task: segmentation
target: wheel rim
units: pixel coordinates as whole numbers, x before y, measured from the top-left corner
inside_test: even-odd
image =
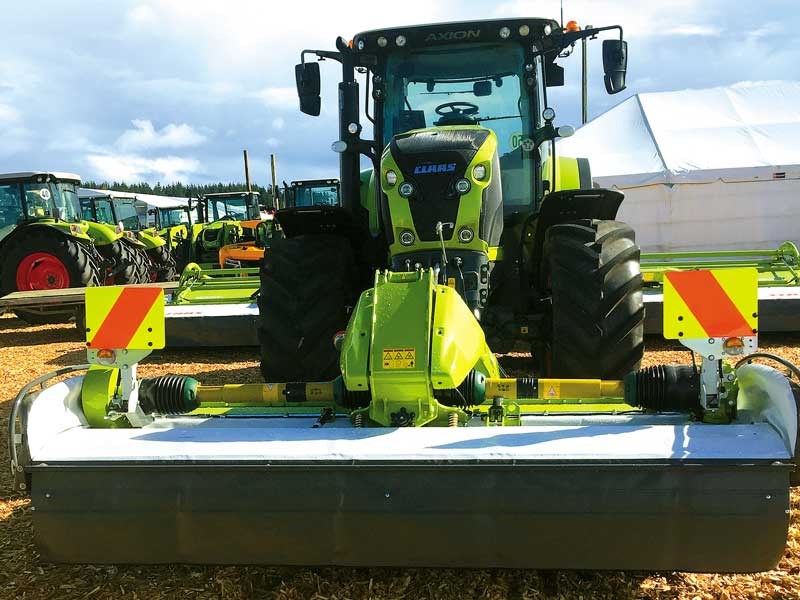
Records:
[[[52,254],[44,252],[37,252],[24,257],[18,266],[16,280],[18,290],[35,290],[60,289],[69,287],[70,281],[69,272],[63,262]]]

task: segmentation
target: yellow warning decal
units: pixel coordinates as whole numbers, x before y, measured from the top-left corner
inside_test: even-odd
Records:
[[[540,379],[539,384],[539,398],[546,399],[559,399],[561,396],[560,388],[561,382],[557,380]]]
[[[415,368],[416,360],[416,350],[412,348],[401,348],[397,349],[382,349],[382,363],[383,369],[411,369]]]
[[[453,289],[455,289],[456,285],[456,279],[454,278],[448,278],[447,281],[447,286]]]

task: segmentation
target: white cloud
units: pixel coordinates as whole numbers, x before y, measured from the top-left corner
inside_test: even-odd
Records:
[[[267,87],[250,94],[254,97],[262,101],[267,106],[272,108],[289,109],[297,109],[298,103],[298,99],[296,89],[291,87]]]
[[[682,24],[666,30],[664,33],[668,35],[691,36],[718,36],[721,34],[721,30],[716,27],[708,25],[690,24]]]
[[[18,110],[12,106],[4,103],[0,103],[0,123],[6,125],[18,122],[20,119],[20,114]]]
[[[86,157],[90,168],[102,178],[111,181],[140,181],[144,180],[153,181],[157,180],[166,182],[185,181],[189,180],[191,175],[200,172],[200,162],[194,159],[171,156],[156,158],[146,158],[141,156],[128,154],[112,154],[104,155],[94,154]]]
[[[280,145],[280,141],[276,138],[274,137],[270,137],[265,140],[265,144],[270,148],[274,148]]]
[[[140,119],[131,120],[134,128],[125,131],[117,140],[117,146],[124,151],[157,148],[172,148],[196,146],[206,141],[206,137],[187,124],[169,124],[157,131],[150,120]]]
[[[156,26],[158,23],[158,16],[153,8],[147,4],[140,4],[129,10],[125,16],[127,22],[131,25],[139,28]]]
[[[272,120],[272,128],[278,130],[283,130],[285,126],[285,121],[282,117],[278,117]]]

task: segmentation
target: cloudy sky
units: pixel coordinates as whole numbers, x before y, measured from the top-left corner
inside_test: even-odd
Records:
[[[402,24],[519,16],[558,17],[559,0],[527,0],[488,2],[477,0],[402,0],[402,10],[387,10],[384,2],[339,1],[273,2],[254,0],[33,0],[8,3],[3,14],[0,66],[0,172],[35,169],[68,170],[96,180],[209,182],[243,179],[241,149],[248,148],[255,180],[267,181],[269,153],[277,154],[280,179],[323,177],[337,174],[337,161],[329,146],[338,132],[335,118],[337,69],[330,63],[323,63],[323,115],[315,119],[298,113],[293,69],[302,48],[331,48],[337,34],[349,38],[358,31]],[[565,0],[565,18],[594,25],[622,24],[629,43],[628,91],[610,98],[603,90],[598,43],[591,47],[590,117],[635,93],[728,85],[743,81],[800,80],[800,4],[795,0],[736,2],[726,0]],[[579,53],[562,63],[567,68],[567,86],[551,97],[560,123],[579,124]]]

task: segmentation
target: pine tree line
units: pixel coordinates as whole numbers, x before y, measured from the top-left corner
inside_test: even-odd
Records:
[[[234,182],[225,183],[221,182],[209,184],[186,184],[178,182],[162,185],[159,181],[154,185],[144,182],[130,184],[123,182],[105,182],[83,181],[82,187],[98,189],[121,191],[135,193],[177,197],[198,197],[204,194],[246,190],[246,184]],[[270,205],[273,197],[271,185],[264,187],[252,182],[251,189],[259,192],[262,204]]]

